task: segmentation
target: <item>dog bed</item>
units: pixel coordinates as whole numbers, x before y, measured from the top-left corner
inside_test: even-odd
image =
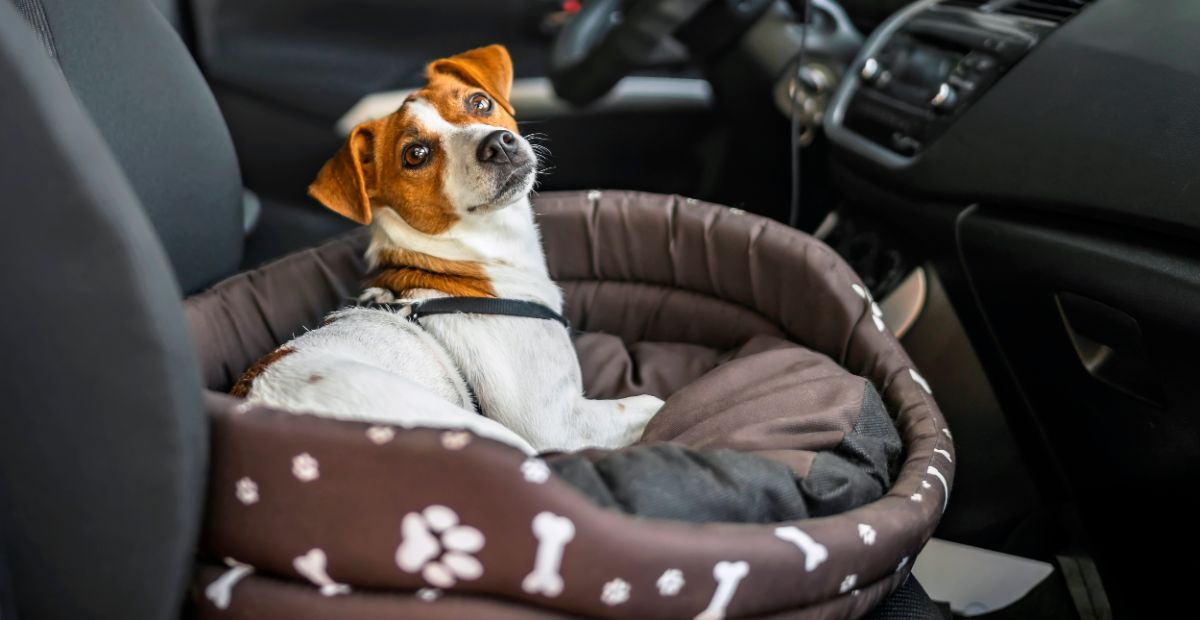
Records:
[[[589,396],[612,398],[650,392],[668,400],[637,447],[530,458],[509,447],[455,430],[401,429],[271,411],[222,395],[251,363],[359,292],[366,235],[357,232],[228,280],[186,302],[201,353],[212,422],[210,485],[196,594],[201,617],[664,617],[860,617],[901,584],[947,504],[954,471],[952,439],[926,385],[885,325],[868,291],[833,251],[806,235],[756,216],[688,199],[635,192],[545,194],[534,200],[553,277],[562,285]]]

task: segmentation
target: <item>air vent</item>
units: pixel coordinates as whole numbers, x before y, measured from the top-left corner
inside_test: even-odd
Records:
[[[988,2],[990,0],[944,0],[941,4],[941,6],[972,8],[972,9],[980,7]]]
[[[1018,0],[1009,4],[999,6],[997,12],[1038,19],[1060,24],[1068,20],[1079,12],[1089,4],[1091,0]]]

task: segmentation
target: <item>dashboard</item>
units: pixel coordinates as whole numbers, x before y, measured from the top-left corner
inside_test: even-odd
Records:
[[[1193,0],[1159,0],[1150,7],[1138,0],[920,0],[892,16],[871,35],[833,99],[825,127],[840,159],[852,170],[894,188],[947,201],[1010,203],[1138,224],[1191,237],[1200,236],[1200,92],[1200,11]]]

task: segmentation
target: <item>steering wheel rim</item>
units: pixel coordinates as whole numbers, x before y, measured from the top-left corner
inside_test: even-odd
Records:
[[[585,105],[603,96],[623,77],[640,66],[650,57],[661,41],[690,20],[706,5],[716,0],[642,0],[631,3],[627,14],[623,14],[624,0],[594,0],[587,3],[563,28],[553,46],[550,61],[549,76],[558,96],[576,105]],[[731,3],[739,0],[724,0]]]

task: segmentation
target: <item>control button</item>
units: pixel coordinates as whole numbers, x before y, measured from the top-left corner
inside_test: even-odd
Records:
[[[866,60],[860,72],[860,75],[863,80],[868,83],[874,83],[883,72],[883,68],[876,58],[872,57]]]
[[[937,92],[930,102],[933,107],[939,110],[946,111],[953,109],[958,100],[958,94],[955,88],[947,83],[943,82],[939,87]]]
[[[914,155],[922,148],[922,142],[898,131],[893,133],[891,137],[893,150],[899,153],[907,155]]]

